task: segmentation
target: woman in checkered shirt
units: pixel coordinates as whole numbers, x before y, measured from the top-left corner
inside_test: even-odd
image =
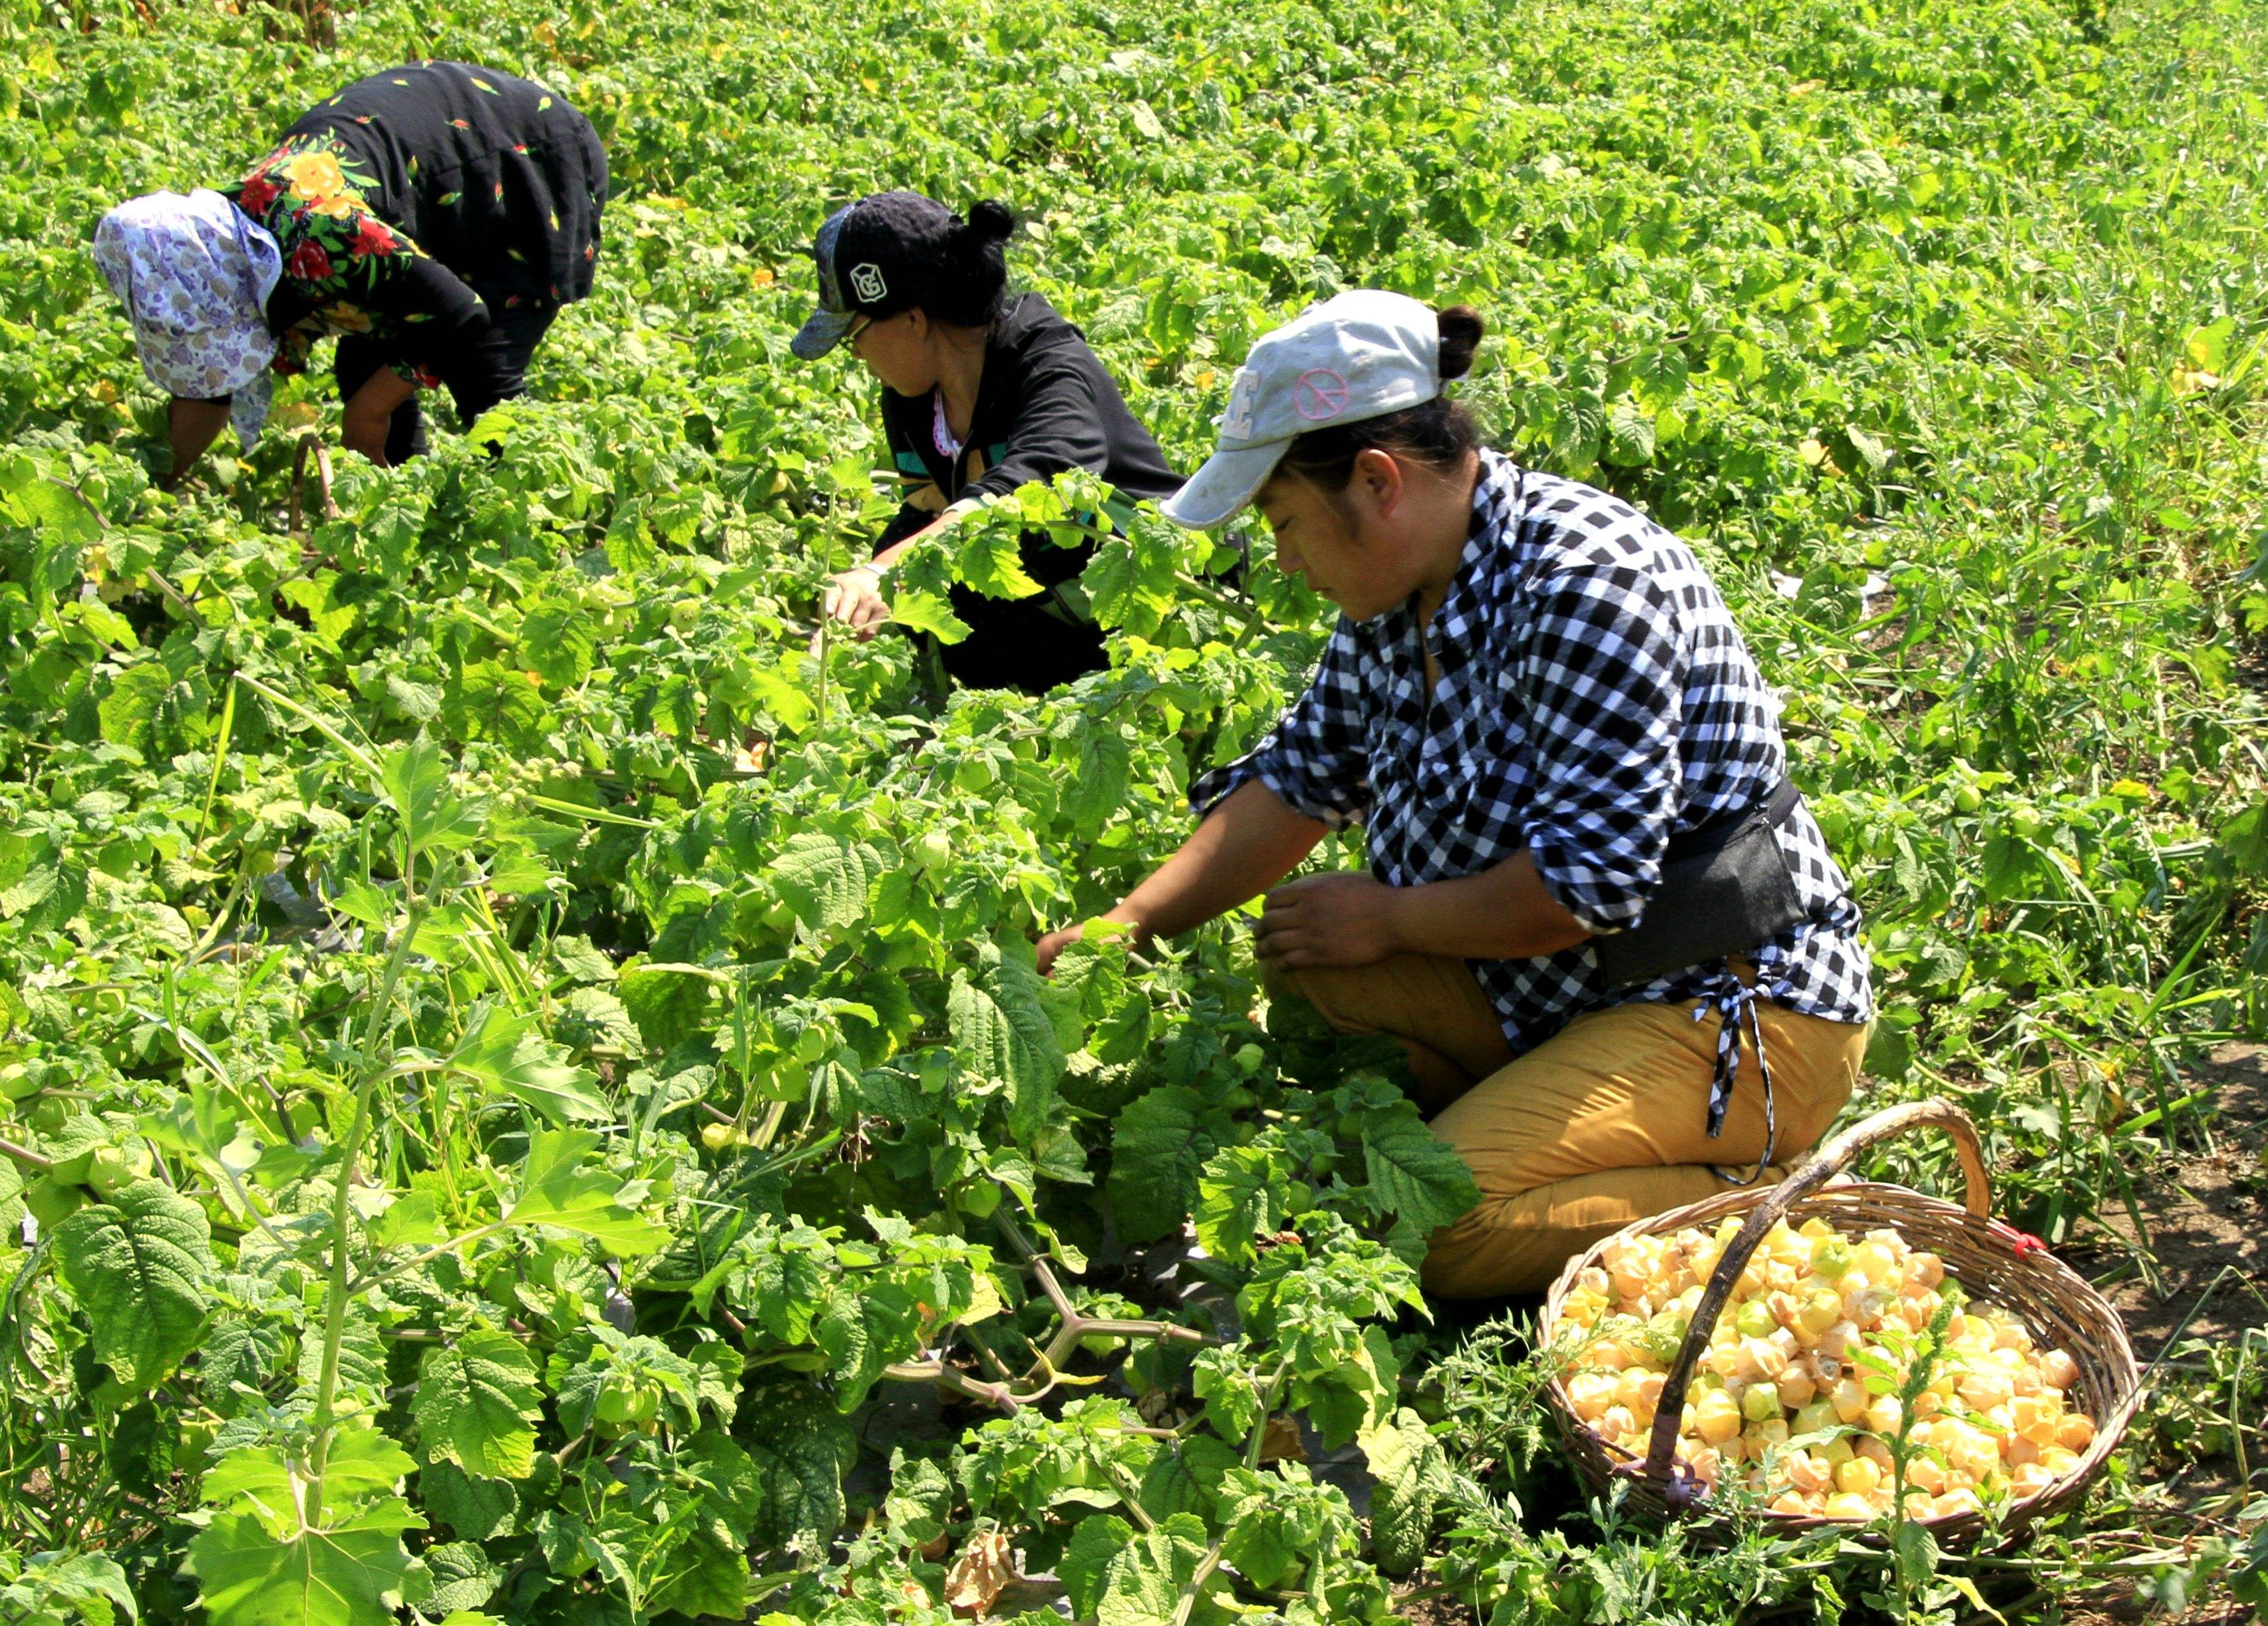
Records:
[[[1267,891],[1254,943],[1274,997],[1307,999],[1338,1028],[1397,1038],[1434,1128],[1472,1166],[1482,1201],[1432,1239],[1424,1274],[1430,1291],[1462,1298],[1537,1290],[1599,1235],[1763,1173],[1814,1144],[1852,1091],[1873,1009],[1857,909],[1817,828],[1789,787],[1776,705],[1711,581],[1686,545],[1611,495],[1519,467],[1486,446],[1442,386],[1468,370],[1482,332],[1478,316],[1367,291],[1323,302],[1256,343],[1233,390],[1218,452],[1164,510],[1181,524],[1211,527],[1256,503],[1275,533],[1278,560],[1343,610],[1310,688],[1252,750],[1192,786],[1202,822],[1176,854],[1104,916],[1145,937],[1177,935]],[[1365,825],[1370,872],[1326,872],[1281,884],[1333,828]],[[1043,969],[1080,927],[1042,941]]]

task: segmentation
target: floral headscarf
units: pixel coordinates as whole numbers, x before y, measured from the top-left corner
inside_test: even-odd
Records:
[[[218,192],[200,188],[186,195],[163,191],[134,199],[106,213],[97,229],[93,251],[97,266],[128,312],[145,372],[154,384],[175,396],[204,400],[232,396],[231,420],[247,449],[256,442],[269,408],[277,341],[269,329],[264,305],[282,271],[282,254],[275,238]]]

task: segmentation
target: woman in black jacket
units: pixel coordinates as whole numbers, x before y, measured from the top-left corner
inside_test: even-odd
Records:
[[[878,540],[872,563],[836,573],[825,595],[822,613],[867,639],[876,635],[889,614],[881,589],[886,573],[913,541],[939,532],[982,500],[1076,467],[1095,474],[1127,497],[1163,500],[1182,484],[1080,333],[1037,293],[1006,297],[1004,246],[1013,227],[1008,210],[996,202],[976,204],[966,222],[928,196],[899,191],[870,196],[830,216],[815,241],[821,306],[793,340],[794,354],[813,360],[844,343],[882,386],[883,426],[906,501]],[[1022,565],[1045,591],[1020,601],[990,599],[956,585],[951,602],[970,634],[941,653],[946,670],[963,685],[1042,691],[1104,666],[1101,635],[1063,588],[1086,567],[1092,548],[1060,548],[1038,533],[1024,539]]]

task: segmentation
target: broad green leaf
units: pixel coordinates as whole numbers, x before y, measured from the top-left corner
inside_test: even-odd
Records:
[[[1096,1626],[1174,1626],[1182,1593],[1196,1582],[1197,1571],[1211,1543],[1205,1526],[1194,1514],[1176,1514],[1134,1537],[1108,1563],[1095,1610]],[[1226,1619],[1227,1579],[1216,1570],[1199,1590],[1189,1622],[1209,1623]]]
[[[452,735],[460,739],[493,742],[512,750],[533,753],[542,749],[550,713],[539,675],[495,660],[469,662],[445,683],[441,721]]]
[[[1233,1129],[1226,1114],[1209,1106],[1194,1088],[1170,1085],[1155,1090],[1128,1105],[1115,1125],[1108,1188],[1122,1233],[1130,1242],[1151,1241],[1170,1233],[1196,1204],[1202,1170]]]
[[[952,550],[954,572],[970,589],[991,598],[1012,600],[1027,598],[1042,591],[1041,585],[1022,565],[1020,535],[1003,517],[980,511],[954,529],[946,544]]]
[[[28,1626],[114,1626],[122,1619],[129,1625],[139,1619],[138,1604],[122,1567],[108,1555],[92,1552],[67,1553],[51,1551],[29,1554],[12,1582],[0,1586],[0,1601]],[[0,1562],[0,1581],[9,1575],[11,1567]]]
[[[858,1409],[887,1364],[910,1357],[916,1351],[922,1313],[911,1293],[895,1284],[882,1282],[864,1283],[839,1282],[822,1313],[812,1322],[812,1337],[828,1363],[828,1371],[837,1385],[836,1406],[846,1414]]]
[[[618,1204],[622,1182],[601,1166],[583,1166],[585,1157],[599,1146],[599,1137],[587,1131],[562,1129],[540,1132],[530,1138],[529,1151],[520,1171],[519,1195],[504,1218],[510,1224],[540,1225],[589,1237],[619,1256],[650,1252],[667,1240],[667,1228]]]
[[[208,1505],[257,1518],[279,1541],[298,1534],[305,1526],[303,1500],[307,1475],[305,1466],[287,1461],[279,1446],[264,1445],[228,1452],[207,1472],[201,1490]],[[346,1428],[335,1432],[326,1461],[321,1524],[326,1526],[353,1514],[358,1506],[397,1496],[402,1479],[417,1468],[415,1460],[387,1435],[368,1428]]]
[[[1602,456],[1603,461],[1619,467],[1641,467],[1653,461],[1657,444],[1654,416],[1633,401],[1617,401],[1607,415],[1605,445]]]
[[[747,1561],[738,1551],[703,1542],[685,1549],[686,1558],[656,1587],[649,1602],[652,1612],[738,1622],[745,1617],[749,1601],[750,1571]]]
[[[1063,809],[1071,818],[1074,832],[1083,839],[1094,839],[1112,814],[1125,807],[1130,778],[1131,748],[1125,736],[1114,729],[1082,729],[1073,767],[1063,791]]]
[[[897,585],[889,597],[890,621],[916,631],[926,633],[947,645],[956,644],[967,637],[971,629],[954,611],[949,599],[941,592],[908,584]]]
[[[156,735],[161,705],[173,681],[160,661],[153,658],[124,668],[113,681],[108,693],[99,703],[99,711],[105,737],[144,749],[150,748]]]
[[[1451,1147],[1426,1126],[1413,1107],[1407,1111],[1368,1114],[1363,1136],[1365,1166],[1376,1206],[1400,1218],[1402,1228],[1421,1242],[1435,1230],[1462,1218],[1480,1199],[1469,1168]]]
[[[1358,1437],[1374,1481],[1371,1502],[1371,1537],[1379,1568],[1391,1577],[1407,1575],[1421,1562],[1431,1537],[1436,1501],[1449,1488],[1450,1472],[1443,1448],[1416,1411],[1403,1407],[1392,1420],[1359,1432]]]
[[[1133,1527],[1116,1514],[1094,1513],[1079,1521],[1055,1568],[1074,1616],[1082,1620],[1094,1618],[1101,1601],[1109,1565],[1133,1541]]]
[[[879,855],[869,846],[814,832],[803,832],[789,837],[768,873],[805,927],[815,931],[849,931],[865,918],[871,890],[885,867]]]
[[[1256,1243],[1307,1210],[1313,1200],[1312,1188],[1293,1176],[1291,1160],[1279,1146],[1264,1138],[1248,1144],[1224,1146],[1205,1163],[1198,1181],[1198,1195],[1193,1215],[1197,1240],[1211,1256],[1231,1265],[1248,1265],[1256,1257]]]
[[[47,543],[69,548],[80,548],[98,540],[102,534],[102,521],[81,497],[67,485],[54,479],[36,479],[10,495],[10,504],[25,522],[38,529]]]
[[[420,1604],[420,1613],[428,1618],[453,1617],[478,1609],[492,1597],[505,1572],[504,1566],[490,1560],[481,1547],[468,1540],[428,1546],[419,1556],[431,1579],[431,1589]]]
[[[199,1584],[199,1599],[212,1626],[390,1626],[399,1608],[423,1598],[431,1582],[403,1546],[401,1534],[421,1524],[406,1502],[391,1497],[320,1530],[305,1530],[280,1542],[250,1513],[220,1513],[189,1545],[186,1570]]]
[[[520,626],[521,659],[552,688],[563,689],[579,684],[593,668],[598,641],[598,628],[593,615],[581,605],[560,600],[542,600],[530,608]]]
[[[161,1181],[143,1178],[121,1188],[108,1200],[83,1206],[56,1226],[55,1244],[64,1280],[92,1325],[93,1352],[124,1384],[144,1391],[155,1387],[195,1346],[210,1308],[207,1291],[212,1271],[209,1224],[203,1211]]]
[[[507,1482],[469,1477],[453,1462],[440,1461],[427,1466],[419,1473],[418,1488],[423,1507],[460,1539],[480,1541],[515,1533],[518,1500],[512,1486]]]
[[[814,1557],[827,1549],[846,1517],[841,1481],[858,1457],[857,1436],[851,1424],[809,1387],[785,1386],[757,1393],[745,1406],[742,1436],[764,1490],[763,1505],[754,1527],[754,1540],[760,1548]]]
[[[928,1457],[909,1457],[902,1446],[893,1449],[889,1476],[889,1490],[882,1509],[894,1539],[907,1546],[925,1546],[942,1534],[951,1521],[954,1488],[942,1464]]]
[[[514,1015],[499,1003],[477,1006],[466,1032],[449,1058],[449,1065],[494,1094],[507,1096],[534,1107],[556,1126],[572,1122],[603,1122],[611,1116],[611,1108],[599,1090],[596,1075],[565,1062],[566,1050],[541,1036],[534,1013]]]
[[[422,1364],[413,1406],[423,1446],[430,1460],[455,1461],[469,1475],[514,1481],[530,1472],[541,1396],[536,1383],[538,1369],[518,1337],[501,1332],[480,1328],[428,1351]]]
[[[1021,1137],[1035,1134],[1043,1120],[1065,1062],[1049,991],[1032,968],[987,946],[976,971],[956,973],[947,997],[947,1015],[957,1060],[975,1078],[1005,1084],[1009,1093],[1012,1128]]]
[[[405,839],[416,850],[460,849],[477,839],[480,828],[479,806],[459,798],[449,791],[449,768],[441,747],[422,732],[413,742],[387,751],[380,760],[380,782],[400,816]]]
[[[1162,1446],[1141,1476],[1138,1500],[1153,1518],[1161,1519],[1178,1512],[1193,1512],[1205,1518],[1211,1514],[1225,1474],[1240,1461],[1237,1453],[1219,1440],[1200,1433]]]
[[[1314,1571],[1356,1550],[1358,1541],[1353,1512],[1336,1486],[1315,1482],[1304,1464],[1281,1460],[1270,1469],[1255,1470],[1240,1465],[1226,1474],[1221,1496],[1220,1519],[1225,1529],[1223,1559],[1254,1585],[1270,1588],[1286,1586],[1312,1577]]]
[[[0,891],[0,919],[16,920],[33,931],[62,932],[86,905],[92,876],[86,865],[77,858],[67,857],[35,866],[19,880]]]
[[[720,1431],[705,1428],[678,1447],[674,1460],[677,1468],[702,1483],[703,1514],[710,1522],[709,1538],[727,1549],[741,1549],[749,1544],[756,1523],[770,1502],[766,1476],[747,1451]]]

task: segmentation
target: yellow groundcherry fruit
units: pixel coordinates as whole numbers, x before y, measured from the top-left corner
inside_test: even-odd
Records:
[[[1696,1427],[1702,1438],[1710,1445],[1720,1446],[1739,1435],[1744,1423],[1740,1407],[1721,1391],[1705,1397],[1696,1406]]]
[[[1837,1490],[1856,1495],[1865,1495],[1876,1490],[1881,1483],[1881,1470],[1873,1461],[1862,1457],[1855,1457],[1835,1470],[1835,1482]]]
[[[1845,1424],[1857,1424],[1864,1416],[1869,1398],[1857,1379],[1846,1377],[1837,1383],[1831,1393],[1830,1399],[1839,1420]]]

